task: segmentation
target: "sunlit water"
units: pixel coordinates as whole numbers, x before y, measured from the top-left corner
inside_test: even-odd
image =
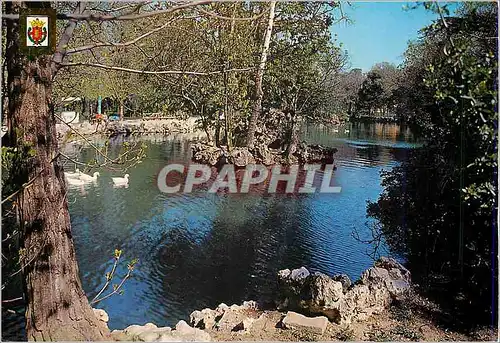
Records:
[[[189,139],[148,141],[147,156],[143,163],[128,171],[130,179],[128,188],[113,188],[110,176],[124,176],[119,173],[102,170],[96,184],[82,188],[72,188],[69,193],[72,227],[83,286],[89,298],[93,298],[105,281],[105,274],[113,263],[112,256],[114,249],[122,249],[124,262],[133,258],[140,259],[132,278],[126,281],[123,294],[110,297],[95,306],[106,310],[110,317],[109,328],[120,329],[132,324],[144,324],[151,321],[159,325],[174,325],[179,319],[187,319],[192,310],[215,306],[222,302],[229,304],[251,299],[268,301],[272,299],[276,283],[276,272],[281,269],[304,266],[313,271],[320,271],[328,274],[345,273],[355,280],[373,262],[368,255],[372,247],[355,239],[356,233],[362,238],[370,238],[370,219],[366,217],[366,202],[376,200],[381,191],[380,174],[381,169],[389,169],[407,156],[408,149],[416,146],[409,131],[392,124],[351,124],[337,129],[322,127],[309,127],[304,134],[306,141],[338,148],[335,160],[337,165],[332,184],[343,188],[341,194],[261,195],[218,195],[200,191],[189,194],[163,194],[157,188],[156,177],[160,169],[170,162],[190,161]],[[91,150],[84,149],[79,158],[86,159],[93,157]],[[126,263],[122,263],[117,270],[119,275],[126,274]]]

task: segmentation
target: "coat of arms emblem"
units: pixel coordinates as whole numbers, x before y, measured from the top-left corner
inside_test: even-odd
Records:
[[[31,46],[35,47],[42,46],[48,46],[48,29],[49,31],[48,24],[48,17],[35,17],[27,16],[27,41],[26,39],[27,46]]]

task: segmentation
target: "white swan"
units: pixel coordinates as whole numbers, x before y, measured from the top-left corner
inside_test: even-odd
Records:
[[[87,182],[91,182],[96,181],[98,176],[100,176],[99,172],[95,172],[94,171],[93,176],[88,175],[84,173],[80,173],[79,178],[79,179]]]
[[[344,132],[344,133],[348,133],[351,131],[349,129],[345,129]]]
[[[334,133],[338,133],[340,131],[336,128],[334,128],[333,131]]]
[[[112,177],[113,184],[116,186],[121,186],[128,185],[129,178],[129,174],[125,174],[123,178],[121,177]]]
[[[75,172],[64,172],[65,177],[68,178],[79,178],[79,177],[81,173],[79,169],[76,169]]]

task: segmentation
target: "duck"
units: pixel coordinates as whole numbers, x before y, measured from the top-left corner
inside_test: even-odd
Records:
[[[79,178],[79,177],[81,173],[79,169],[76,169],[75,172],[64,172],[65,177],[68,178]]]
[[[87,182],[91,182],[96,181],[98,176],[100,176],[99,172],[95,172],[94,171],[93,176],[88,175],[84,173],[80,173],[79,178],[79,179]]]
[[[344,132],[344,133],[348,133],[351,131],[349,129],[345,129]]]
[[[112,177],[113,184],[116,186],[119,186],[128,185],[129,178],[129,174],[125,174],[124,177]]]
[[[75,178],[67,178],[67,181],[69,185],[74,186],[81,186],[85,184],[85,181]]]
[[[334,128],[333,131],[334,133],[338,133],[340,131],[336,128]]]

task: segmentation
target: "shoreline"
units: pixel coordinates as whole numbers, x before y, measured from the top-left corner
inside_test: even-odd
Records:
[[[190,117],[187,119],[124,119],[123,121],[109,122],[106,126],[103,124],[92,124],[87,121],[73,124],[56,123],[56,130],[59,144],[65,144],[74,142],[84,140],[80,135],[84,136],[85,138],[100,137],[104,137],[109,138],[121,135],[128,136],[155,136],[160,135],[163,137],[179,134],[192,134],[198,137],[202,137],[206,134],[198,127],[197,121],[198,117]],[[78,131],[79,135],[72,130]]]
[[[228,305],[221,303],[214,309],[207,308],[193,311],[189,317],[179,321],[174,327],[159,327],[152,323],[141,325],[131,325],[124,329],[111,331],[111,337],[116,341],[142,341],[146,342],[187,341],[330,341],[435,341],[449,340],[460,341],[491,341],[497,338],[496,328],[483,328],[467,333],[454,330],[441,324],[439,318],[443,315],[437,305],[419,295],[411,281],[409,271],[393,259],[381,258],[371,267],[362,273],[361,278],[352,284],[346,275],[336,275],[331,277],[321,273],[311,273],[304,267],[292,270],[287,269],[279,271],[277,277],[279,296],[275,301],[276,306],[264,306],[254,301],[245,301],[240,305]],[[93,309],[102,324],[107,328],[108,316],[103,309]]]

